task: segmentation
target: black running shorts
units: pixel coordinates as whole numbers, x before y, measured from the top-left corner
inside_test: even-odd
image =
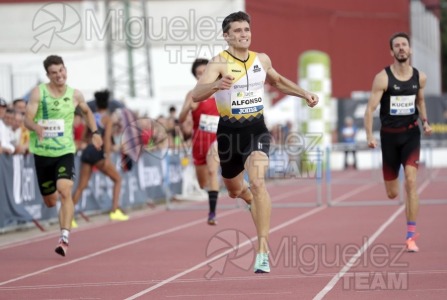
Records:
[[[81,158],[81,162],[86,163],[93,166],[94,165],[99,162],[99,161],[104,160],[104,152],[102,149],[98,150],[91,144],[87,144],[89,145],[82,151]]]
[[[75,177],[74,154],[70,153],[57,157],[46,157],[42,156],[34,155],[34,159],[37,178],[38,183],[41,194],[44,196],[52,194],[57,190],[56,185],[57,179],[68,179],[74,181]]]
[[[399,171],[401,165],[405,166],[410,165],[418,168],[420,153],[420,145],[421,133],[419,127],[416,126],[397,133],[395,132],[387,132],[382,129],[380,133],[382,153],[382,167],[384,180],[388,181],[396,179],[398,177]]]
[[[247,126],[234,128],[225,124],[219,123],[217,132],[218,150],[222,172],[222,177],[229,179],[234,178],[243,171],[245,162],[249,155],[254,151],[261,151],[268,155],[269,155],[271,136],[263,121],[252,124],[247,124]]]

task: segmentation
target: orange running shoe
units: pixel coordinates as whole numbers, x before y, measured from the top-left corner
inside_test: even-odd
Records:
[[[416,234],[412,237],[407,239],[406,242],[406,246],[407,252],[418,252],[419,250],[418,246],[416,244],[415,240],[418,238],[419,234]]]

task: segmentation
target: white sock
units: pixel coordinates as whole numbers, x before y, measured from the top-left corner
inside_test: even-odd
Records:
[[[66,242],[68,243],[68,242],[70,231],[66,229],[61,229],[61,239]]]

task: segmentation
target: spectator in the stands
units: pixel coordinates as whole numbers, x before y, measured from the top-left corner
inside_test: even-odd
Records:
[[[8,108],[5,100],[1,99],[0,105],[2,112],[0,118],[2,115],[2,122],[0,125],[0,153],[9,154],[14,154],[15,150],[15,147],[12,142],[13,142],[14,135],[12,127],[14,120],[14,112],[12,108]]]
[[[0,153],[8,154],[12,154],[15,150],[13,146],[10,142],[10,137],[5,123],[4,122],[5,117],[8,105],[7,104],[6,100],[2,98],[0,98]]]
[[[15,149],[15,154],[27,154],[29,149],[29,139],[30,135],[29,131],[24,125],[24,114],[20,112],[15,111],[14,116],[14,118],[12,124],[13,137],[11,143],[14,145]]]
[[[18,98],[13,101],[13,108],[16,113],[20,113],[24,115],[26,110],[26,101],[24,99]]]

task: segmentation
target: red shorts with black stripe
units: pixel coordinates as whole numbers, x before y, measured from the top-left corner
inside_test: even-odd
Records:
[[[211,146],[216,140],[216,134],[200,130],[196,130],[193,137],[193,142],[192,153],[194,165],[205,165],[208,153]]]

